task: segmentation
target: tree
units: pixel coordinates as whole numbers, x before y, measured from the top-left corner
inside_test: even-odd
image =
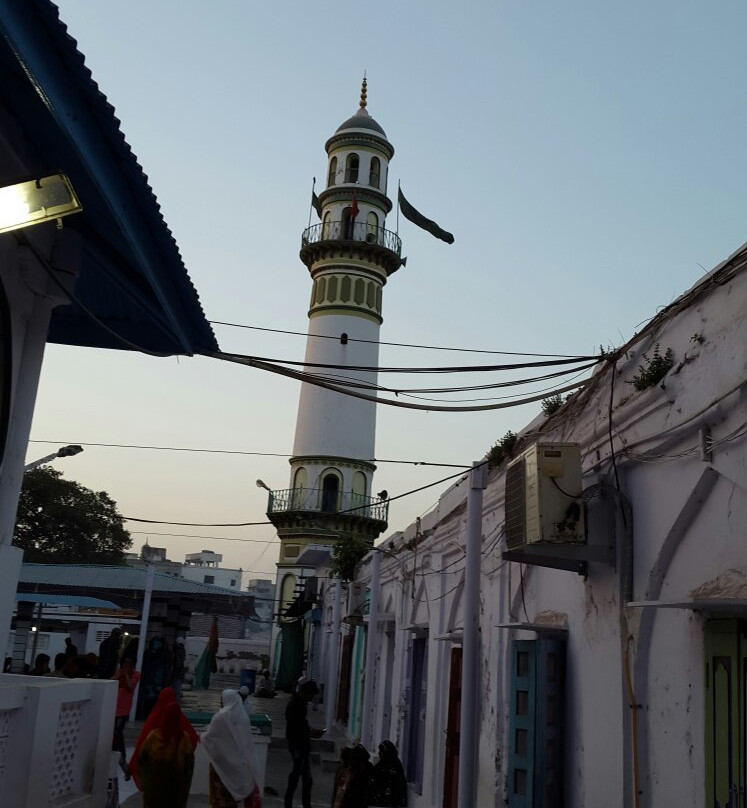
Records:
[[[123,552],[131,546],[131,535],[123,527],[124,519],[117,511],[115,502],[104,492],[95,492],[71,480],[64,479],[61,473],[47,465],[25,473],[19,504],[13,544],[24,550],[24,560],[39,563],[124,564]]]
[[[358,536],[346,536],[337,538],[333,546],[330,573],[331,577],[338,578],[344,581],[352,581],[355,577],[356,568],[360,561],[372,548],[372,542]]]

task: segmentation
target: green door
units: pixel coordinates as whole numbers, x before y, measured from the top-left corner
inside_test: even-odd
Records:
[[[706,777],[706,808],[747,808],[745,797],[745,756],[747,749],[745,738],[747,695],[747,639],[744,628],[737,620],[710,620],[706,625],[705,639],[706,663],[705,677],[706,687],[705,721]]]

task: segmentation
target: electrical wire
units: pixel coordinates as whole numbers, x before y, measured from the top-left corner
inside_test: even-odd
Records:
[[[596,364],[606,358],[598,355],[586,355],[569,358],[533,362],[491,365],[457,366],[427,367],[391,367],[363,366],[290,360],[234,353],[220,352],[223,356],[227,356],[277,365],[283,365],[351,371],[378,373],[437,374],[487,372],[494,372],[539,367],[548,367],[589,362]]]
[[[387,504],[413,494],[441,484],[457,477],[465,477],[465,471],[460,471],[431,483],[392,497],[380,501],[380,504]],[[334,512],[337,514],[342,514],[349,513],[364,509],[371,508],[370,504],[368,504]],[[488,463],[487,459],[481,463],[474,466],[471,468],[477,468]]]
[[[521,597],[525,618],[526,622],[529,623],[528,613],[526,607],[524,585],[524,569],[523,564],[519,563],[520,571],[520,585]]]
[[[269,521],[233,523],[189,523],[166,520],[157,520],[140,518],[123,515],[122,520],[150,524],[158,524],[197,527],[237,527],[267,525],[273,524]],[[464,475],[464,470],[423,486],[405,492],[387,499],[381,500],[379,504],[389,503],[403,498]],[[335,511],[335,516],[353,512],[371,507],[371,503],[343,510]],[[486,460],[473,467],[476,468],[489,462]],[[240,541],[243,539],[226,539]]]
[[[263,452],[189,447],[164,446],[148,445],[135,445],[111,443],[74,441],[75,445],[90,447],[123,448],[132,449],[169,451],[216,454],[277,457],[286,458],[293,456],[286,453]],[[61,443],[66,444],[70,442],[59,440],[54,441],[38,439],[29,439],[28,443],[35,443],[56,444]]]
[[[407,402],[391,400],[350,390],[312,378],[308,378],[307,374],[260,360],[223,353],[206,353],[205,355],[231,362],[246,365],[321,387],[347,396],[395,407],[431,412],[476,412],[503,409],[539,401],[546,397],[545,392],[512,401],[494,404],[466,407],[421,405]],[[575,390],[588,384],[588,380],[577,382],[554,389],[553,394],[557,395]]]
[[[362,381],[358,378],[339,374],[324,374],[306,373],[307,378],[330,382],[354,389],[374,390],[380,392],[389,392],[414,398],[423,398],[415,393],[445,394],[449,393],[506,388],[525,385],[558,378],[572,374],[576,374],[575,379],[587,370],[595,366],[598,362],[592,362],[581,366],[538,376],[516,379],[488,384],[435,388],[395,388]],[[475,399],[479,400],[494,400],[492,399]]]
[[[241,527],[248,526],[269,525],[273,523],[268,521],[256,522],[228,523],[189,523],[166,520],[155,520],[132,517],[123,515],[122,520],[150,524],[158,524],[182,526],[201,527]]]
[[[502,351],[417,344],[413,344],[354,338],[347,336],[347,342],[353,342],[398,347],[456,352],[476,353],[483,354],[514,356],[572,358],[572,355]],[[304,332],[263,327],[213,320],[208,320],[212,325],[216,325],[274,333],[340,341],[340,335],[333,335],[313,334]]]
[[[239,538],[233,537],[220,537],[216,536],[176,533],[157,532],[141,530],[129,530],[129,534],[152,536],[158,536],[184,538],[189,538],[205,540],[224,541],[232,541],[252,543],[261,543],[266,544],[279,542],[279,538],[275,537],[268,539]]]
[[[418,395],[402,393],[405,397],[423,401],[428,401],[448,403],[467,403],[483,401],[501,401],[515,398],[515,395],[496,396],[490,397],[462,398],[442,398],[438,399]],[[567,380],[569,382],[579,378],[584,374],[589,366],[586,366]],[[552,391],[555,386],[547,386],[549,387],[540,388],[533,391],[535,393],[543,393]],[[539,377],[531,381],[536,381],[540,379]],[[518,382],[519,383],[530,383],[528,382]]]
[[[93,442],[55,440],[29,439],[28,443],[59,444],[67,445],[72,443],[87,447],[101,447],[185,452],[274,457],[288,458],[293,456],[286,453],[261,452],[204,448],[144,445],[135,445]],[[372,458],[360,462],[399,464],[453,468],[471,468],[471,465],[465,464],[439,463],[424,461]]]

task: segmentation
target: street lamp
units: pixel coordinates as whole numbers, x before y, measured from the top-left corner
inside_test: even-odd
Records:
[[[256,485],[258,488],[262,488],[271,493],[272,493],[272,489],[262,480],[261,479],[257,479],[256,481]]]
[[[69,180],[65,174],[60,173],[11,185],[0,188],[0,233],[14,230],[56,219],[82,211],[82,206]]]
[[[44,464],[52,461],[57,458],[75,456],[83,451],[83,447],[79,445],[68,445],[63,447],[62,447],[56,452],[43,457],[29,464],[24,467],[24,473],[28,472]]]

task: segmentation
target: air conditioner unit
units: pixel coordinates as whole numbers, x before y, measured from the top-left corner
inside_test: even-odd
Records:
[[[585,532],[580,445],[571,443],[536,443],[507,466],[505,488],[505,527],[508,550],[520,550],[524,545],[545,544],[585,543]]]

